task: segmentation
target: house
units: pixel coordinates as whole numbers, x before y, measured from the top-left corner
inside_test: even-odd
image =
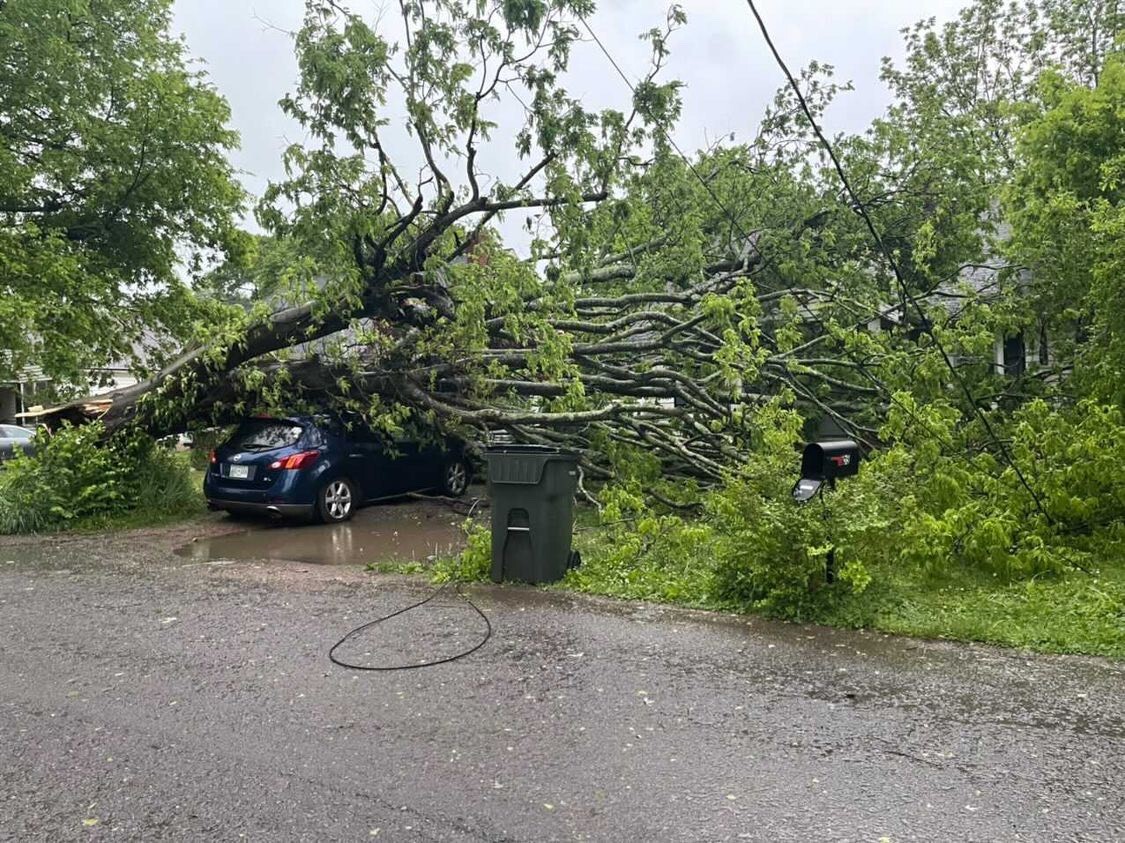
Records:
[[[1054,361],[1045,325],[1040,324],[1028,338],[1023,331],[1008,335],[997,332],[993,343],[992,364],[995,373],[1013,378],[1048,367]],[[952,322],[962,314],[964,302],[970,298],[987,302],[998,296],[1007,266],[999,260],[966,266],[953,281],[942,284],[932,293],[947,311]],[[873,316],[866,326],[872,333],[899,329],[904,324],[901,305],[888,305]],[[1020,268],[1014,280],[1021,288],[1030,283],[1030,272]],[[916,326],[910,335],[915,336],[921,331]],[[963,361],[954,356],[955,364]]]
[[[18,379],[0,383],[0,423],[25,424],[35,419],[45,407],[76,395],[97,396],[134,385],[138,382],[136,367],[152,357],[159,345],[155,336],[147,334],[132,346],[133,358],[124,358],[110,362],[104,366],[87,369],[84,373],[84,383],[59,385],[37,367],[27,367],[20,374]]]

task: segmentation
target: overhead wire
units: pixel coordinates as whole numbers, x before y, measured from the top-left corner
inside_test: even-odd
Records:
[[[815,135],[831,160],[835,170],[880,253],[891,269],[904,300],[914,307],[920,317],[920,326],[933,343],[986,432],[1048,523],[1054,522],[1036,492],[983,411],[939,338],[930,325],[923,309],[909,288],[896,261],[887,248],[865,205],[854,190],[833,147],[821,130],[798,84],[774,44],[766,26],[753,1],[746,1],[775,60],[784,75]],[[662,126],[656,125],[656,129],[676,152],[716,205],[724,214],[748,245],[761,255],[756,244],[676,142]],[[585,18],[579,17],[584,28],[614,69],[635,95],[636,88]],[[888,398],[933,432],[932,428],[912,409],[888,391]],[[805,311],[827,332],[827,325],[802,301]],[[857,361],[866,376],[877,384],[877,380]]]
[[[984,429],[1048,523],[1053,523],[1053,519],[1046,510],[1039,495],[1030,484],[1004,442],[996,433],[987,415],[981,408],[967,383],[960,373],[903,276],[897,261],[887,247],[864,203],[853,188],[834,148],[822,131],[796,81],[775,45],[767,27],[753,0],[745,0],[775,61],[784,75],[813,131],[832,163],[835,170],[855,209],[862,219],[882,257],[891,269],[903,298],[919,313],[921,330],[929,336]]]

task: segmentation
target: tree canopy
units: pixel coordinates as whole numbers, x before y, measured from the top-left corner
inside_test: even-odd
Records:
[[[1039,82],[1044,109],[1022,132],[1018,149],[1021,165],[1008,191],[1008,206],[1014,230],[1012,251],[1026,261],[1032,278],[1029,298],[1039,318],[1053,329],[1061,362],[1067,367],[1071,387],[1120,406],[1125,395],[1125,253],[1122,246],[1125,222],[1125,53],[1111,54],[1098,72],[1096,85],[1088,87],[1055,71],[1044,73]]]
[[[785,577],[785,560],[823,561],[827,527],[783,498],[797,440],[826,428],[852,435],[871,456],[866,480],[852,484],[850,516],[836,542],[847,580],[862,589],[871,560],[929,565],[949,558],[1030,574],[1059,565],[1084,565],[1125,514],[1125,483],[1098,484],[1099,472],[1125,449],[1120,425],[1121,11],[1104,0],[976,0],[946,25],[926,20],[906,32],[906,60],[883,66],[893,103],[865,132],[831,141],[855,193],[846,193],[804,111],[818,120],[848,93],[827,65],[812,63],[769,106],[755,135],[683,156],[667,134],[679,115],[681,87],[664,77],[667,54],[686,19],[678,8],[647,34],[653,62],[616,109],[590,110],[566,90],[567,67],[587,30],[587,0],[409,0],[376,21],[331,0],[309,0],[295,46],[301,77],[281,106],[306,132],[283,156],[287,175],[267,189],[256,211],[269,236],[206,280],[213,309],[177,358],[146,382],[118,394],[104,420],[109,432],[133,426],[163,432],[232,419],[253,409],[348,408],[389,433],[411,424],[466,433],[502,428],[525,441],[568,445],[582,452],[585,496],[623,519],[681,529],[672,512],[701,507],[775,549],[738,569],[726,587],[763,595]],[[513,212],[525,216],[532,239],[525,255],[505,247],[495,222]],[[237,195],[208,191],[215,222]],[[25,230],[50,213],[22,211],[14,218]],[[884,540],[895,523],[908,524],[901,547]],[[1022,336],[1002,367],[996,353]],[[503,179],[485,162],[510,164]]]
[[[6,0],[0,6],[0,350],[0,380],[15,379],[26,365],[39,367],[46,377],[86,387],[82,370],[132,355],[133,345],[147,335],[178,342],[187,339],[191,303],[184,281],[214,254],[238,247],[232,220],[244,200],[227,156],[239,139],[228,127],[229,109],[169,30],[171,0]]]

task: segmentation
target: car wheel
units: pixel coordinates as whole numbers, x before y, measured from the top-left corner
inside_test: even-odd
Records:
[[[317,498],[317,513],[322,521],[329,523],[336,523],[348,520],[352,516],[356,503],[357,497],[355,488],[351,481],[346,478],[335,478],[322,486]]]
[[[449,496],[458,497],[464,495],[468,487],[470,479],[470,469],[467,462],[462,459],[456,459],[447,463],[443,469],[442,482],[442,491]]]

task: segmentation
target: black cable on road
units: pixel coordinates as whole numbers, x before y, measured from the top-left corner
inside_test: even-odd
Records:
[[[795,78],[779,53],[753,0],[746,1],[777,64],[783,73],[814,133],[829,157],[840,180],[865,224],[880,253],[891,269],[904,298],[918,313],[921,319],[921,329],[930,337],[985,430],[1023,486],[1030,495],[1040,513],[1053,525],[1054,520],[1046,510],[1039,496],[1030,484],[1012,456],[1005,443],[998,437],[986,415],[981,408],[927,319],[924,311],[907,285],[896,260],[887,248],[865,205],[854,190],[833,147],[819,126]]]
[[[335,656],[335,651],[351,637],[369,628],[423,606],[429,603],[449,588],[452,583],[445,583],[422,600],[354,628],[337,641],[328,651],[328,658],[335,664],[346,669],[377,672],[398,671],[431,667],[452,662],[466,657],[483,647],[492,636],[492,628],[489,619],[479,607],[457,587],[454,592],[477,613],[485,623],[486,631],[484,637],[471,648],[450,656],[431,661],[414,664],[380,666],[360,665],[347,662]]]

